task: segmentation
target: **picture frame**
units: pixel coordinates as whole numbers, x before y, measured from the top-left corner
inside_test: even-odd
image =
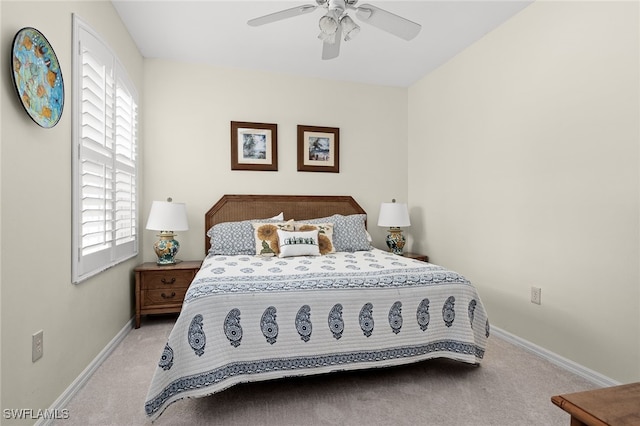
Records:
[[[297,125],[297,161],[298,171],[324,172],[339,173],[339,128],[302,125]]]
[[[259,123],[231,121],[231,170],[239,170],[278,171],[277,145],[277,124],[267,123]]]

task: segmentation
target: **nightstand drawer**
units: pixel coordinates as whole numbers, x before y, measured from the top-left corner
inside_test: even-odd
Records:
[[[178,288],[155,290],[147,290],[143,291],[143,306],[149,306],[158,307],[166,305],[182,305],[187,289],[186,287]]]
[[[143,290],[179,288],[187,289],[195,274],[193,270],[173,270],[169,271],[151,271],[144,274],[141,285]]]

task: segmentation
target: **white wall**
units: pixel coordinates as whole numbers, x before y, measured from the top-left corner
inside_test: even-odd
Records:
[[[131,318],[133,306],[133,282],[132,269],[139,259],[133,259],[77,286],[71,283],[71,61],[72,13],[77,13],[98,31],[118,54],[128,70],[130,76],[142,93],[143,60],[117,15],[110,2],[35,2],[1,1],[1,89],[0,99],[2,108],[0,181],[1,229],[1,337],[2,348],[1,363],[2,409],[44,409],[49,407]],[[9,64],[11,41],[18,30],[27,26],[34,27],[42,31],[54,48],[60,62],[65,82],[65,108],[60,122],[53,129],[42,129],[31,120],[22,108],[11,81]],[[44,330],[44,356],[34,364],[31,360],[31,335],[39,330]]]
[[[380,202],[393,199],[406,200],[407,130],[407,89],[393,88],[219,68],[204,65],[179,63],[160,60],[145,60],[145,91],[144,119],[145,125],[143,218],[146,223],[151,202],[172,197],[174,201],[187,202],[190,230],[176,237],[181,244],[179,259],[200,259],[204,257],[204,213],[224,194],[259,194],[352,195],[369,214],[369,228],[379,247],[384,247],[384,230],[376,226]],[[232,171],[230,156],[230,124],[231,120],[278,124],[278,171]],[[297,124],[317,126],[338,127],[340,131],[340,173],[297,172]],[[153,260],[155,256],[151,248],[156,238],[154,231],[144,231],[143,249],[145,260]]]
[[[409,201],[412,207],[412,231],[423,235],[416,247],[430,254],[432,260],[463,273],[479,287],[492,324],[623,383],[640,380],[639,188],[640,88],[638,2],[538,2],[532,5],[409,89]],[[529,302],[531,286],[542,287],[542,306]]]

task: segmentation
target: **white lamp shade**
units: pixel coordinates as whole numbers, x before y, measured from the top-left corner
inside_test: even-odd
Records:
[[[153,201],[148,220],[145,228],[149,230],[166,231],[185,231],[189,229],[186,209],[186,205],[184,203],[180,203],[161,201]]]
[[[410,222],[407,204],[403,203],[381,203],[381,204],[378,222],[378,226],[387,227],[406,227],[410,226]]]

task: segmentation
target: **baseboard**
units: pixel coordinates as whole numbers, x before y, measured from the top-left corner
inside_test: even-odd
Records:
[[[562,368],[587,380],[600,387],[606,387],[620,385],[621,383],[592,370],[528,341],[492,325],[491,330],[492,335],[522,348]]]
[[[55,401],[50,408],[50,412],[61,412],[76,394],[85,384],[93,374],[127,335],[133,327],[134,321],[132,317],[118,333],[93,360]],[[54,420],[41,418],[35,424],[35,426],[41,426],[50,425]]]

